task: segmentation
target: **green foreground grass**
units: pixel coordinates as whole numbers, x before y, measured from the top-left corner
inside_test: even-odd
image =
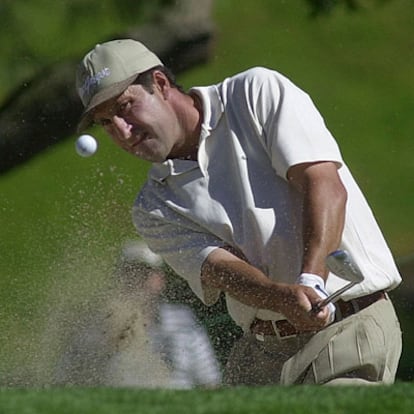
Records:
[[[176,414],[232,413],[236,414],[269,413],[287,413],[291,414],[302,413],[344,414],[389,413],[412,413],[412,403],[414,396],[414,385],[407,383],[400,383],[393,386],[367,387],[317,387],[313,386],[240,388],[199,391],[112,389],[107,388],[97,389],[76,388],[72,389],[0,389],[0,413],[15,414],[74,414],[87,414],[91,413],[110,414],[142,413],[149,414]]]
[[[414,243],[414,223],[412,219],[414,200],[413,126],[414,88],[413,66],[414,4],[413,0],[393,0],[376,7],[371,4],[358,13],[347,13],[339,7],[331,17],[314,20],[308,18],[304,0],[277,1],[271,0],[216,0],[215,7],[216,38],[210,61],[181,75],[179,81],[186,88],[215,82],[244,69],[258,65],[274,68],[286,74],[311,95],[339,143],[345,158],[367,196],[396,258],[412,254]],[[34,378],[32,382],[43,386],[56,358],[59,345],[65,335],[64,322],[67,315],[75,314],[78,307],[100,292],[110,276],[124,240],[137,236],[131,222],[130,208],[136,193],[144,182],[148,166],[116,148],[104,135],[93,130],[99,141],[99,149],[95,157],[83,159],[74,153],[74,136],[38,155],[24,165],[0,176],[0,303],[0,384],[19,384],[27,378]],[[31,55],[45,64],[81,53],[113,32],[121,32],[133,19],[108,19],[112,9],[100,8],[98,14],[88,12],[75,14],[74,33],[80,34],[76,39],[59,23],[56,10],[48,10],[48,0],[16,2],[16,16],[23,20],[19,34],[25,41],[13,41],[31,47]],[[403,321],[404,341],[404,372],[412,374],[414,339],[411,317],[413,303],[402,303],[406,315]],[[10,49],[4,60],[8,72],[17,72],[9,57],[16,54],[14,43],[6,39],[1,45]],[[1,96],[13,84],[20,82],[22,73],[12,82],[3,70]],[[46,399],[59,392],[54,390],[44,395]],[[30,397],[22,391],[18,400]],[[62,2],[52,2],[58,9]],[[403,287],[411,284],[407,277]]]

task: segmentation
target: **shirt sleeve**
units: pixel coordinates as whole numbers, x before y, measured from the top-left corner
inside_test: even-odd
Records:
[[[288,79],[279,73],[274,71],[262,68],[255,68],[252,74],[249,101],[250,108],[262,130],[264,144],[271,157],[272,164],[276,171],[282,178],[286,178],[288,169],[294,165],[302,163],[326,161],[334,161],[340,167],[342,163],[342,158],[337,143],[326,126],[323,118],[307,93],[296,86]]]
[[[204,232],[199,226],[188,219],[169,209],[162,213],[158,210],[148,211],[137,203],[133,207],[133,222],[139,234],[147,243],[152,250],[163,257],[166,263],[178,274],[187,281],[190,287],[203,303],[210,305],[214,304],[218,299],[220,294],[219,290],[202,286],[201,279],[201,268],[204,261],[211,252],[218,247],[222,247],[225,243],[210,233]],[[169,215],[167,218],[165,214]]]

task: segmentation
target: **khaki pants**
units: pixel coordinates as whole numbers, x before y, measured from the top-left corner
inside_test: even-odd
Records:
[[[394,382],[396,372],[402,348],[401,331],[399,323],[390,299],[382,299],[350,317],[334,323],[316,334],[303,334],[282,340],[275,336],[265,336],[263,341],[258,340],[255,335],[247,334],[236,343],[229,357],[224,378],[225,383],[229,385],[312,384],[389,384]]]

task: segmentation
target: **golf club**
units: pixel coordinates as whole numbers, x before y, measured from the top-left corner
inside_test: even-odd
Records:
[[[361,271],[350,255],[346,250],[337,250],[327,255],[326,262],[327,266],[330,271],[341,278],[350,282],[346,285],[327,297],[318,304],[315,310],[319,310],[331,302],[335,302],[339,296],[357,284],[363,281],[364,277]]]

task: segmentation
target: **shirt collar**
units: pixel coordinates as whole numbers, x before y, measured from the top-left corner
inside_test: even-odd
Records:
[[[204,143],[210,134],[210,132],[216,128],[224,111],[224,105],[221,99],[217,85],[203,87],[195,87],[190,89],[190,93],[195,93],[201,99],[203,110],[203,122],[201,127],[200,142],[198,154],[198,161],[183,160],[177,159],[169,159],[162,163],[154,163],[149,172],[149,178],[158,182],[162,182],[170,176],[181,174],[201,166],[202,170],[205,163],[205,154]]]
[[[218,88],[216,85],[205,87],[195,87],[190,89],[190,93],[194,93],[198,95],[202,101],[203,107],[203,118],[202,129],[205,130],[210,131],[216,127],[224,111],[224,106],[220,96]]]

